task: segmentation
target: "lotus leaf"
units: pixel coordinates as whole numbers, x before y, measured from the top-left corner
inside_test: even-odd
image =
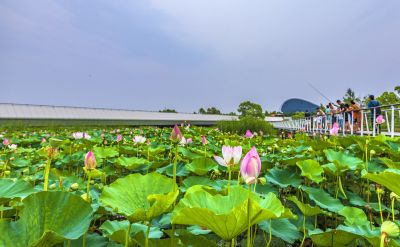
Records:
[[[100,200],[103,205],[111,207],[117,213],[125,215],[131,222],[142,221],[148,221],[157,216],[168,211],[177,198],[179,191],[174,189],[178,187],[173,180],[157,173],[150,173],[145,175],[137,174],[132,174],[122,178],[118,179],[108,186],[105,187],[100,197]]]
[[[353,170],[362,169],[363,167],[363,162],[360,158],[354,157],[341,151],[335,151],[331,149],[327,149],[329,150],[324,150],[324,152],[329,162],[335,163],[338,174],[348,170]]]
[[[400,178],[400,171],[396,169],[386,169],[386,170],[380,173],[375,174],[373,173],[365,173],[364,171],[363,177],[373,181],[379,184],[384,186],[390,190],[398,195],[400,195],[400,182],[399,184]]]
[[[302,238],[302,234],[298,231],[297,227],[291,223],[288,219],[274,219],[276,220],[272,220],[271,224],[272,228],[272,235],[276,237],[281,238],[285,241],[291,244],[292,244],[296,241]],[[268,233],[270,229],[269,222],[270,221],[264,221],[260,223],[259,224],[260,228]]]
[[[306,187],[301,187],[302,190],[306,192],[309,196],[310,199],[314,201],[317,205],[332,212],[338,212],[344,207],[340,200],[334,198],[324,190],[318,188]]]
[[[208,228],[225,240],[229,240],[237,236],[247,228],[248,224],[248,202],[250,202],[250,213],[251,225],[255,224],[267,219],[275,219],[281,217],[285,210],[280,201],[274,194],[270,193],[264,198],[262,198],[252,192],[248,201],[248,190],[241,187],[232,187],[229,195],[217,194],[212,194],[205,190],[199,189],[186,192],[185,196],[180,201],[173,212],[171,220],[173,224],[198,225]]]
[[[23,198],[35,192],[32,185],[30,183],[23,180],[17,180],[5,178],[1,179],[0,180],[0,204],[3,204],[8,201],[15,198]]]
[[[296,165],[300,168],[302,172],[301,175],[306,177],[311,180],[317,183],[319,183],[323,181],[325,179],[320,175],[323,173],[323,169],[317,161],[310,159],[302,161],[300,161],[296,162]]]
[[[144,159],[145,158],[129,157],[120,157],[116,160],[116,164],[117,164],[122,167],[129,170],[135,170],[149,163],[148,160]]]
[[[211,170],[217,167],[217,165],[215,161],[210,158],[201,157],[193,160],[190,164],[186,165],[187,170],[188,170],[196,174],[201,176],[206,174]]]
[[[50,247],[69,239],[77,239],[87,231],[92,218],[92,209],[89,204],[80,197],[67,192],[57,191],[51,192],[41,192],[30,195],[23,200],[23,208],[20,215],[20,219],[15,222],[0,221],[0,246],[9,246],[20,247],[32,246]]]
[[[312,216],[320,214],[325,214],[328,213],[322,210],[317,206],[314,207],[308,204],[305,204],[300,201],[294,196],[291,196],[287,198],[289,200],[296,204],[296,205],[305,216]]]
[[[270,182],[277,185],[282,188],[285,188],[289,186],[297,187],[300,186],[301,182],[301,178],[295,170],[290,168],[284,169],[273,168],[268,171],[267,178],[267,182]]]

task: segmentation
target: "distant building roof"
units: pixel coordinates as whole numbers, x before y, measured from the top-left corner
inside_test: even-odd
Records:
[[[307,110],[310,112],[314,112],[318,105],[315,104],[311,102],[301,99],[295,98],[294,98],[286,100],[282,105],[280,110],[284,113],[286,113],[303,112]]]

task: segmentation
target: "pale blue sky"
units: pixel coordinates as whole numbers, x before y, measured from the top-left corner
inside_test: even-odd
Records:
[[[167,0],[138,1],[126,0],[1,0],[0,5],[0,102],[6,102],[158,110],[166,107],[188,112],[197,111],[199,107],[215,106],[226,112],[235,110],[241,101],[250,100],[259,103],[267,110],[276,110],[285,99],[292,97],[306,98],[316,103],[326,101],[308,86],[310,82],[333,100],[343,95],[347,87],[352,87],[360,96],[372,93],[378,94],[400,84],[400,1],[396,0],[301,0],[193,0],[189,1]]]

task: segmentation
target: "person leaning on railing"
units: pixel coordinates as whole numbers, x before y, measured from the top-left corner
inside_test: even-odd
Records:
[[[373,126],[375,122],[377,117],[380,115],[381,115],[381,110],[380,106],[381,106],[380,102],[376,100],[375,99],[374,95],[370,95],[369,97],[370,101],[369,101],[367,106],[370,110],[370,115],[372,126]],[[379,132],[378,129],[379,126],[377,125],[375,125],[375,130],[377,133]]]
[[[358,104],[353,100],[351,100],[351,109],[353,117],[353,127],[355,131],[360,131],[361,115],[361,106]]]

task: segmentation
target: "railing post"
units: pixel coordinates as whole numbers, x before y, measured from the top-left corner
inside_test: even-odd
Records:
[[[391,109],[391,135],[392,139],[394,137],[395,125],[395,108],[392,104]]]
[[[365,135],[364,134],[363,132],[364,130],[364,112],[365,111],[361,110],[361,121],[360,125],[362,126],[360,126],[361,136]]]
[[[372,123],[373,129],[373,137],[377,136],[376,135],[376,108],[373,108],[373,116],[371,120],[372,122],[373,120],[373,125]]]

